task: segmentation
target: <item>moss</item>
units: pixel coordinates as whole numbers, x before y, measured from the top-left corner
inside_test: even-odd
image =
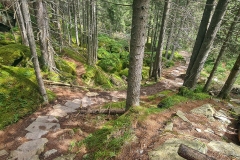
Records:
[[[115,74],[111,74],[110,80],[113,85],[120,87],[122,87],[126,85],[124,80],[117,75]]]
[[[120,76],[124,76],[123,75],[127,77],[128,77],[128,73],[129,69],[128,68],[124,68],[126,69],[120,71],[119,74]]]
[[[143,67],[142,70],[142,78],[144,79],[148,79],[149,77],[149,73],[150,67]]]
[[[174,95],[173,95],[169,97],[163,99],[158,105],[159,108],[168,108],[175,105],[180,103],[185,102],[189,99],[187,98],[176,94]]]
[[[125,107],[125,103],[127,102],[123,101],[118,101],[120,102],[111,102],[104,105],[103,108],[107,108],[111,109],[116,108],[124,109]]]
[[[111,73],[118,72],[122,70],[122,65],[123,67],[121,59],[119,58],[119,54],[111,54],[107,55],[105,58],[101,59],[98,63],[98,67],[99,66],[105,71],[109,73]]]
[[[109,78],[108,78],[109,76],[100,69],[98,68],[96,72],[96,74],[94,78],[95,78],[95,84],[101,85],[103,88],[110,88],[112,87],[112,83],[111,83]]]
[[[19,44],[10,44],[8,45],[7,45],[0,47],[0,63],[3,65],[11,66],[12,65],[18,60],[21,60],[18,65],[22,66],[26,66],[28,61],[30,60],[31,56],[31,54],[29,48],[23,45]]]
[[[85,56],[84,58],[85,54],[85,50],[83,49],[82,48],[80,53],[79,53],[69,48],[63,48],[60,54],[60,55],[65,56],[67,55],[69,57],[79,62],[80,62],[84,63],[86,60]]]
[[[61,71],[72,74],[72,75],[76,75],[76,64],[65,60],[59,57],[55,57],[56,67]]]
[[[41,103],[42,102],[42,98],[39,92],[38,86],[36,80],[34,70],[30,68],[12,67],[11,67],[0,65],[0,129],[2,129],[9,124],[17,122],[20,118],[35,111]],[[54,99],[55,98],[54,94],[49,91],[48,90],[48,95],[50,100]]]
[[[186,97],[193,100],[201,100],[206,99],[211,97],[206,93],[202,93],[202,88],[204,87],[200,86],[197,86],[196,89],[193,90],[189,89],[188,88],[183,86],[184,87],[182,87],[179,89],[179,93],[178,94],[182,96]]]

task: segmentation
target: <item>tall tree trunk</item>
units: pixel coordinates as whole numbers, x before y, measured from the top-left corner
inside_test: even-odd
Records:
[[[228,77],[228,78],[220,92],[218,96],[220,98],[227,98],[236,80],[238,75],[239,75],[240,71],[240,53],[239,55],[234,65],[234,66],[231,71],[229,76]]]
[[[47,68],[49,71],[53,71],[56,70],[56,65],[54,60],[54,56],[55,52],[50,41],[49,26],[47,10],[46,5],[43,1],[44,0],[36,0],[38,1],[34,2],[35,13],[37,18],[37,23],[39,35],[39,39],[41,52],[41,57],[43,65],[43,68]]]
[[[224,16],[228,3],[229,0],[220,0],[217,5],[210,24],[206,34],[204,38],[203,42],[199,51],[196,59],[189,73],[188,78],[185,78],[184,82],[184,86],[188,87],[189,88],[194,88],[200,75],[200,73],[202,69],[210,51],[210,47],[211,47],[214,41],[216,35],[221,23],[222,19]]]
[[[147,29],[147,25],[148,19],[147,21],[149,5],[150,0],[134,0],[133,3],[132,8],[133,6],[132,26],[131,33],[129,63],[130,61],[129,67],[128,84],[127,93],[126,106],[126,110],[127,110],[132,106],[139,106],[140,87],[142,76],[141,72],[142,72],[143,59],[144,55],[144,51],[145,43],[147,35],[146,31]]]
[[[90,65],[94,66],[96,64],[97,60],[97,28],[96,10],[96,2],[95,0],[91,0],[89,1],[89,5],[88,26],[88,52],[87,63]]]
[[[60,15],[59,8],[60,7],[59,4],[60,3],[59,0],[55,0],[55,8],[56,22],[55,21],[56,25],[55,23],[58,32],[57,36],[59,37],[55,38],[59,41],[59,49],[61,53],[62,49],[62,48],[64,44],[63,41],[62,29],[61,25],[60,18],[59,18],[61,14]]]
[[[39,87],[40,92],[43,98],[44,103],[48,103],[48,99],[45,87],[42,79],[41,72],[38,60],[38,58],[36,50],[36,46],[33,32],[32,27],[29,10],[27,0],[21,0],[21,9],[25,23],[27,34],[28,39],[29,41],[29,45],[32,55],[33,59],[33,63],[36,77]]]
[[[177,12],[178,14],[177,10],[177,8],[174,13],[172,21],[170,26],[170,30],[168,36],[166,44],[165,54],[165,58],[168,59],[168,52],[170,43],[172,42],[172,38],[175,27],[176,19],[177,21]],[[177,0],[176,4],[178,5],[179,4],[179,0]],[[172,5],[172,10],[174,10],[173,6]]]
[[[20,5],[18,1],[16,1],[14,5],[15,11],[16,11],[17,21],[18,25],[20,29],[22,40],[22,44],[26,46],[29,46],[28,38],[27,37],[26,28],[24,24],[24,21],[20,7]]]
[[[236,25],[240,18],[240,9],[239,7],[237,14],[235,16],[234,20],[231,25],[229,29],[226,37],[223,43],[218,56],[215,63],[213,68],[203,89],[203,91],[207,91],[214,75],[216,70],[217,70],[217,68],[224,53],[227,47],[227,44],[232,35]]]
[[[200,49],[202,45],[205,35],[207,31],[208,25],[211,18],[211,13],[214,7],[214,0],[207,0],[206,3],[206,5],[203,14],[201,22],[199,27],[198,34],[196,39],[195,44],[193,48],[192,55],[190,59],[190,60],[184,81],[184,86],[188,86],[185,84],[188,83],[188,79],[190,78],[190,72],[195,62],[198,55]]]
[[[73,3],[74,3],[73,6],[74,4],[73,10],[74,8],[74,19],[75,33],[77,46],[79,46],[80,43],[79,40],[78,25],[78,10],[77,12],[78,8],[78,0],[74,0]]]
[[[158,24],[160,14],[160,10],[158,10],[158,14],[157,12],[155,19],[156,24],[155,25],[155,29],[152,33],[152,37],[150,38],[152,38],[151,47],[151,55],[150,60],[151,58],[150,65],[149,74],[149,78],[153,77],[152,76],[154,61],[154,54],[156,46],[157,36],[157,32],[160,25],[159,22]]]
[[[156,82],[161,76],[162,64],[162,54],[163,44],[165,33],[166,26],[169,13],[170,3],[171,5],[171,0],[166,0],[165,2],[164,11],[162,19],[161,28],[159,36],[158,45],[155,58],[153,71],[152,73],[152,77],[154,77]]]

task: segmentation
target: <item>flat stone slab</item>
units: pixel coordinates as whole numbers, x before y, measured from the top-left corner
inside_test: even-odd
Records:
[[[214,115],[214,117],[218,119],[222,122],[228,124],[232,123],[231,122],[228,117],[226,112],[222,110],[217,111]]]
[[[59,122],[59,120],[53,116],[49,115],[47,116],[38,116],[38,118],[34,121],[38,122],[49,123],[55,123]]]
[[[55,149],[51,149],[53,150],[50,150],[44,153],[44,159],[45,159],[57,152],[57,150]]]
[[[74,99],[72,102],[76,103],[80,105],[82,102],[82,100],[80,99]]]
[[[64,105],[69,108],[74,109],[74,110],[80,108],[80,106],[81,104],[70,101],[67,101]]]
[[[55,131],[59,129],[60,129],[60,124],[56,123],[50,123],[36,122],[34,121],[33,123],[28,126],[25,130],[30,131],[28,132],[32,132],[47,131],[51,131],[49,130]]]
[[[58,157],[52,160],[74,160],[74,159],[76,156],[76,154],[68,154],[70,155],[65,155]]]
[[[232,143],[230,143],[219,141],[211,141],[211,142],[207,144],[210,148],[211,147],[214,151],[219,152],[228,156],[232,156],[238,158],[236,159],[240,160],[240,146],[236,145]]]
[[[0,157],[3,156],[8,155],[8,152],[5,150],[0,150]]]
[[[67,113],[77,112],[76,111],[73,107],[74,106],[69,107],[63,106],[59,104],[52,107],[55,109],[59,109]],[[77,106],[78,104],[78,109],[80,107],[78,103]],[[73,103],[73,102],[72,101],[72,103]],[[76,106],[75,105],[75,107],[76,107]]]
[[[177,152],[180,145],[181,144],[183,144],[189,147],[197,150],[205,154],[207,153],[207,146],[203,143],[199,141],[193,140],[184,140],[175,138],[167,140],[164,144],[163,144],[147,154],[149,154],[149,159],[152,160],[184,160],[184,158],[180,157]]]
[[[213,118],[213,116],[216,111],[212,106],[211,104],[205,104],[201,106],[193,109],[190,111],[193,113],[203,115],[209,118]]]
[[[176,115],[182,119],[183,121],[191,123],[185,116],[185,115],[182,111],[178,110],[176,114]]]
[[[17,150],[11,152],[10,157],[10,159],[25,160],[35,160],[39,159],[38,156],[39,155],[44,151],[44,148],[45,144],[49,141],[45,138],[41,138],[41,139],[34,140],[23,143],[22,145],[17,148]]]
[[[32,140],[37,139],[38,139],[42,137],[44,135],[48,133],[49,131],[40,130],[36,132],[30,132],[25,135],[26,138],[29,139],[34,139]]]
[[[82,98],[82,107],[84,107],[84,108],[92,105],[92,100],[86,96]]]

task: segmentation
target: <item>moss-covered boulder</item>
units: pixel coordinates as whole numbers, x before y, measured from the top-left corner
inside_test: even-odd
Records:
[[[31,53],[30,52],[29,47],[23,46],[25,45],[17,44],[8,44],[10,45],[5,45],[1,47],[0,48],[0,64],[8,66],[26,66],[28,61],[29,61],[31,57]]]

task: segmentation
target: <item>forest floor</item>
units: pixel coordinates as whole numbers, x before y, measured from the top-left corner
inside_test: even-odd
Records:
[[[196,115],[189,111],[205,104],[210,104],[214,106],[216,110],[223,110],[227,111],[230,109],[228,103],[224,101],[211,98],[206,100],[190,101],[186,103],[181,103],[162,112],[150,115],[143,122],[137,122],[133,127],[134,133],[137,138],[130,144],[126,145],[115,159],[143,160],[154,159],[154,153],[150,153],[160,146],[169,139],[176,138],[189,141],[198,140],[206,144],[214,141],[231,142],[238,145],[236,121],[230,118],[232,124],[225,124],[218,120],[210,121],[205,115]],[[84,90],[80,88],[57,86],[49,86],[47,87],[56,93],[57,97],[56,101],[38,110],[31,115],[20,120],[15,124],[9,126],[0,133],[0,159],[14,158],[11,152],[18,149],[18,147],[30,140],[25,136],[30,132],[25,129],[39,118],[47,115],[50,116],[53,111],[60,105],[65,107],[69,103],[88,99],[86,107],[93,109],[110,102],[124,100],[126,97],[126,91],[107,91],[96,89],[92,89]],[[80,159],[89,152],[84,148],[77,150],[73,142],[82,140],[98,129],[105,123],[117,117],[114,115],[82,114],[77,109],[72,112],[70,111],[54,120],[55,128],[50,128],[48,132],[41,137],[47,139],[44,149],[39,154],[39,159],[51,160],[58,157],[65,155],[70,156],[66,159],[71,159],[71,155],[75,159]],[[164,70],[163,77],[161,81],[151,85],[147,85],[141,88],[141,102],[145,102],[149,101],[148,96],[153,95],[165,90],[170,90],[176,93],[183,82],[180,75],[184,74],[187,68],[187,63],[180,63],[175,66]],[[235,155],[230,156],[212,149],[208,147],[206,154],[217,159],[227,160],[240,158]],[[79,77],[85,72],[82,63],[77,63],[77,69]],[[189,121],[185,121],[180,117],[175,115],[181,110]],[[162,97],[160,96],[150,102],[156,105],[161,101]],[[189,55],[185,52],[181,52],[188,63],[189,60]],[[171,131],[166,131],[165,128],[170,122],[172,125]],[[46,155],[46,151],[53,151],[53,154]],[[224,129],[220,130],[218,126],[223,126]],[[7,152],[1,156],[2,150]],[[77,82],[82,84],[80,77]],[[209,132],[203,132],[207,129]]]

